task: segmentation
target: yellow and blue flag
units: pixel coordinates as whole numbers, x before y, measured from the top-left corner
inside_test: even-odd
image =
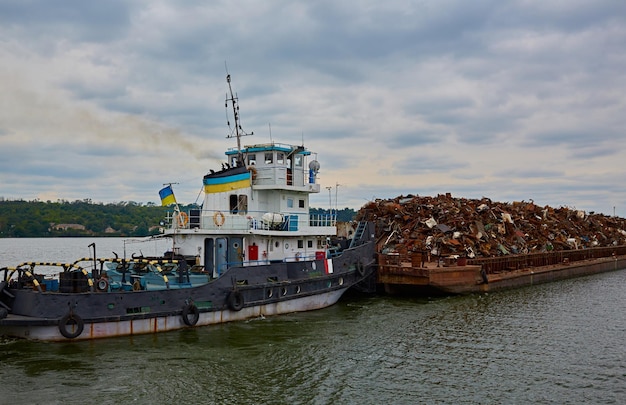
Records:
[[[162,206],[165,206],[176,203],[176,201],[171,185],[168,185],[159,191],[159,195],[161,199]]]

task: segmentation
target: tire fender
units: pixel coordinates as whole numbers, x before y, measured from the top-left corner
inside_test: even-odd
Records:
[[[188,304],[183,307],[182,313],[182,318],[184,323],[188,326],[195,326],[199,319],[199,310],[195,304]]]
[[[65,337],[69,339],[73,339],[81,335],[84,329],[84,322],[81,317],[71,312],[61,318],[59,321],[58,327],[61,334]]]

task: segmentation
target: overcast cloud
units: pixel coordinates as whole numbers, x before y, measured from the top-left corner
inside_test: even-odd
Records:
[[[74,200],[156,202],[163,183],[172,182],[179,203],[201,202],[202,176],[225,161],[224,151],[236,143],[226,137],[226,63],[240,102],[243,129],[256,135],[243,139],[244,144],[268,142],[303,143],[318,155],[322,192],[312,198],[312,206],[328,207],[330,186],[333,205],[358,209],[369,200],[409,194],[434,195],[449,192],[458,197],[511,201],[532,200],[538,205],[564,206],[626,217],[626,101],[626,4],[623,0],[409,1],[127,1],[86,2],[81,0],[51,1],[3,0],[0,5],[0,195],[6,199]]]

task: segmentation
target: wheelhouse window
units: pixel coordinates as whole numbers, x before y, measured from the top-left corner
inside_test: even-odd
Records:
[[[283,165],[285,161],[284,157],[284,153],[282,152],[278,152],[277,155],[277,163]]]
[[[247,195],[240,195],[232,194],[229,199],[230,211],[233,214],[238,214],[243,215],[247,214],[248,204],[247,199]]]
[[[299,202],[299,208],[305,208],[305,201],[304,199],[300,199]]]
[[[295,155],[294,158],[294,166],[297,167],[302,167],[303,165],[303,156],[301,155]]]
[[[273,152],[266,152],[265,155],[265,164],[272,164],[273,162]]]
[[[256,163],[256,154],[249,154],[248,157],[248,165],[255,165]]]

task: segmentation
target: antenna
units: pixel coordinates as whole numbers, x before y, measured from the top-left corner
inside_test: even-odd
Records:
[[[327,186],[326,189],[328,190],[329,194],[329,211],[332,221],[332,199],[331,194],[332,186]]]
[[[232,106],[234,119],[235,135],[237,142],[237,166],[243,166],[243,155],[241,149],[241,144],[240,137],[254,134],[253,132],[249,133],[244,132],[241,126],[239,112],[238,97],[233,93],[231,83],[231,76],[227,72],[227,81],[229,89],[230,99],[228,93],[227,94],[225,104],[226,108],[228,108],[228,102],[231,102]],[[231,131],[227,138],[233,138],[232,132],[233,134],[232,128]],[[230,122],[228,121],[228,125],[230,129]]]
[[[338,212],[338,202],[337,198],[338,188],[342,185],[337,182],[336,181],[335,192],[335,210],[337,214]]]

